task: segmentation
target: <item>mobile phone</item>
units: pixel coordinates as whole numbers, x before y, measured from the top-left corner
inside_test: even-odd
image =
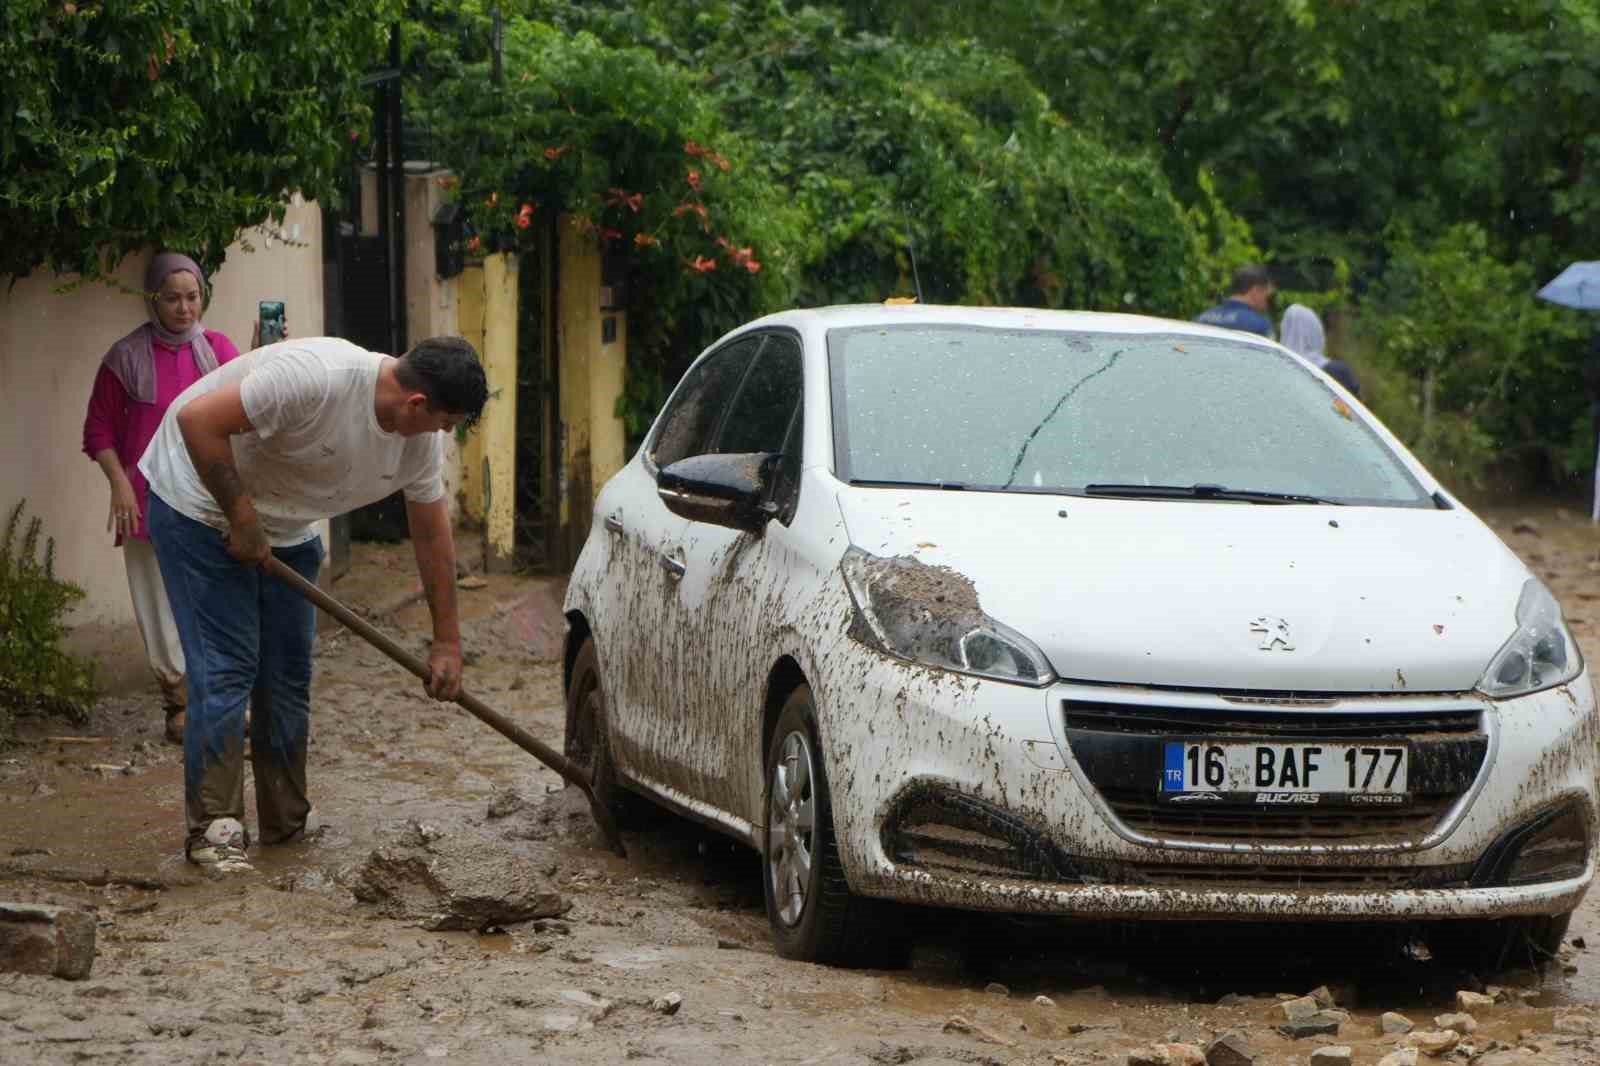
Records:
[[[278,342],[286,337],[286,326],[285,303],[280,300],[261,300],[259,304],[259,344],[264,345]]]

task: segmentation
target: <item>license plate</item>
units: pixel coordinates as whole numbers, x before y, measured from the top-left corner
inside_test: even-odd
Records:
[[[1399,805],[1408,802],[1409,745],[1402,743],[1203,741],[1169,740],[1165,742],[1160,794],[1166,802],[1185,802],[1182,797],[1195,796],[1193,801],[1304,804],[1324,802],[1354,805]]]

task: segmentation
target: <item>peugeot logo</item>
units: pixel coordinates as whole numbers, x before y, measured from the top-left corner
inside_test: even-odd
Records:
[[[1250,632],[1261,635],[1262,639],[1259,648],[1264,651],[1280,650],[1285,651],[1294,651],[1294,646],[1290,637],[1289,623],[1280,618],[1269,616],[1261,616],[1250,622]]]

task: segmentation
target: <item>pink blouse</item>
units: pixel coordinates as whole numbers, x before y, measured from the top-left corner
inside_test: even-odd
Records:
[[[173,400],[201,376],[193,358],[192,345],[186,343],[175,350],[153,340],[152,349],[156,372],[156,401],[150,405],[133,401],[115,375],[103,365],[99,369],[90,398],[83,433],[83,450],[91,459],[107,448],[115,452],[133,488],[140,516],[132,535],[148,540],[146,524],[148,485],[137,465]],[[220,365],[238,356],[238,350],[224,334],[206,328],[205,335]]]

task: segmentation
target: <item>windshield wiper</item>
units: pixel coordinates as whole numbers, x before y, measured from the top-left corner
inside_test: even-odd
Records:
[[[965,491],[968,487],[965,483],[939,481],[935,482],[869,479],[853,479],[849,483],[854,486],[896,488],[908,488],[935,489],[949,491]]]
[[[1191,499],[1237,501],[1266,504],[1312,504],[1341,505],[1338,501],[1310,495],[1235,489],[1213,484],[1196,484],[1188,486],[1101,483],[1086,485],[1084,495],[1134,499]]]

